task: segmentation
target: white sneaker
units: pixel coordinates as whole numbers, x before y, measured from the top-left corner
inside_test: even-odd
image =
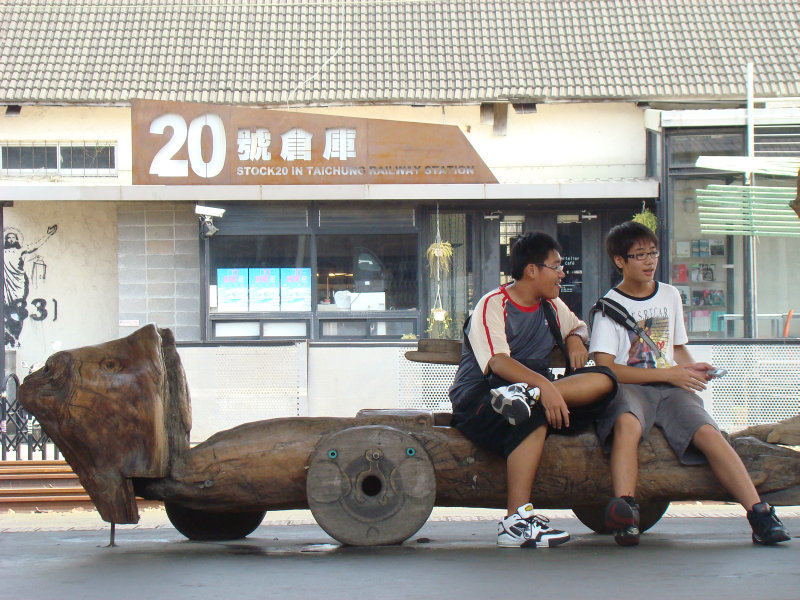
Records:
[[[540,391],[538,387],[530,387],[525,383],[516,383],[490,390],[492,397],[491,404],[494,410],[500,414],[513,426],[528,420],[531,415],[531,407],[540,398]]]
[[[546,517],[533,514],[533,505],[529,503],[520,507],[517,512],[502,519],[498,524],[498,534],[497,543],[498,547],[554,547],[570,540],[569,533],[552,528],[548,525],[549,521]]]

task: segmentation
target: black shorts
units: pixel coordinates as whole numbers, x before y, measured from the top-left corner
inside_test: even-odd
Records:
[[[531,418],[520,424],[512,425],[491,407],[491,389],[510,384],[493,375],[492,378],[481,382],[464,396],[454,410],[451,425],[460,431],[472,442],[500,456],[508,457],[524,439],[540,427],[548,424],[542,405],[539,401],[533,406]],[[547,434],[573,435],[584,430],[603,414],[616,393],[617,387],[616,379],[611,370],[605,367],[586,367],[575,371],[570,376],[586,373],[601,373],[607,375],[615,383],[612,392],[605,397],[588,406],[570,408],[570,426],[556,430],[550,429]]]

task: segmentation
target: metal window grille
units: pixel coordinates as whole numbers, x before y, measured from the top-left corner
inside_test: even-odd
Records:
[[[307,415],[307,354],[304,343],[269,347],[221,347],[217,349],[215,376],[216,390],[214,412],[218,421],[218,430],[224,430],[244,423],[272,418]]]
[[[712,415],[723,430],[734,432],[753,425],[772,423],[798,415],[800,409],[800,346],[780,345],[749,345],[745,346],[715,345],[712,349],[712,364],[727,369],[728,374],[712,383]]]
[[[58,175],[79,177],[110,176],[117,176],[116,145],[108,142],[96,141],[84,141],[82,142],[4,142],[0,144],[0,175],[9,176],[38,175]]]
[[[789,158],[796,157],[800,157],[800,126],[782,126],[760,126],[755,128],[754,135],[754,148],[756,156]]]
[[[430,410],[434,412],[451,412],[452,408],[448,394],[448,389],[452,382],[458,366],[415,362],[407,360],[404,354],[410,348],[400,348],[397,355],[398,378],[398,388],[397,392],[399,408],[408,409],[419,409]]]

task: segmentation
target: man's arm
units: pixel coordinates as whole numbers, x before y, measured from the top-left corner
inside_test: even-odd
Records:
[[[588,349],[584,341],[588,339],[588,328],[583,323],[568,334],[565,339],[565,343],[570,362],[572,369],[578,369],[584,367],[588,359]]]
[[[588,328],[585,322],[578,318],[560,298],[556,298],[553,302],[555,307],[561,333],[565,343],[571,367],[574,369],[583,368],[588,360],[588,351],[587,346],[589,339]]]
[[[694,363],[680,364],[667,368],[642,368],[616,364],[613,355],[601,352],[594,352],[594,360],[597,365],[611,368],[620,383],[644,384],[653,383],[667,383],[684,389],[688,391],[701,391],[705,389],[708,378],[705,368],[700,369],[700,365],[705,365],[709,368],[714,368],[706,363]],[[675,354],[677,359],[679,347],[685,350],[685,346],[675,346]]]

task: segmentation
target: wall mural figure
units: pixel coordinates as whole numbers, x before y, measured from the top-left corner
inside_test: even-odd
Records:
[[[40,269],[47,269],[42,257],[36,255],[28,257],[35,252],[51,237],[57,232],[57,225],[52,225],[47,228],[45,236],[34,242],[25,246],[22,233],[14,227],[8,227],[3,230],[4,238],[4,342],[7,347],[18,347],[24,321],[29,315],[27,300],[30,286],[30,278],[26,268],[26,261],[30,258],[32,264]],[[37,314],[41,312],[41,307],[37,305]]]

